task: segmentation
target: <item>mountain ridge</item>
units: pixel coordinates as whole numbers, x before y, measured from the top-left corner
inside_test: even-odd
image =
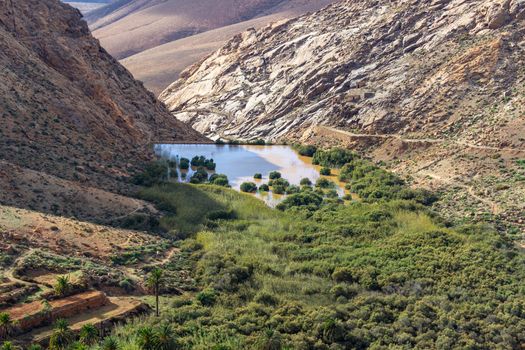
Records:
[[[3,101],[0,116],[3,125],[0,129],[0,158],[3,168],[15,172],[18,166],[27,169],[34,181],[43,181],[46,174],[82,185],[118,192],[130,190],[127,178],[151,157],[151,143],[157,141],[208,142],[206,138],[171,116],[160,102],[138,82],[134,80],[131,74],[106,52],[92,36],[79,11],[57,0],[29,0],[21,2],[1,2],[0,7],[0,91]],[[20,196],[38,198],[40,194],[29,191],[16,191],[22,176],[14,178],[2,176],[1,180],[14,190],[2,192],[0,199],[3,204],[20,203]],[[44,180],[50,182],[56,182],[58,187],[63,186],[64,181]]]
[[[418,2],[396,1],[380,4],[376,1],[360,0],[335,3],[317,12],[237,35],[221,48],[181,73],[180,78],[159,95],[175,116],[210,137],[216,138],[317,143],[323,145],[352,147],[388,164],[394,170],[416,177],[425,185],[452,188],[458,184],[469,200],[486,207],[478,199],[484,196],[504,207],[499,214],[512,216],[511,222],[517,222],[525,207],[517,201],[507,200],[525,195],[518,161],[525,157],[525,103],[525,72],[523,68],[525,53],[525,3],[516,0],[494,1],[431,0]],[[493,177],[516,183],[510,188],[501,190]],[[451,142],[423,142],[427,139],[451,140]],[[477,145],[486,149],[472,149],[468,144]],[[417,144],[404,139],[422,139]]]

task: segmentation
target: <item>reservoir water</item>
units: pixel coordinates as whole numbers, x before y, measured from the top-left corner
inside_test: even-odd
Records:
[[[301,179],[307,177],[314,183],[319,177],[325,177],[336,183],[336,188],[340,196],[344,195],[344,184],[337,182],[337,171],[331,176],[323,176],[319,174],[320,167],[313,165],[310,158],[301,156],[289,146],[277,145],[260,146],[254,145],[227,145],[205,144],[159,144],[154,146],[156,155],[164,159],[175,160],[182,157],[190,159],[196,156],[203,156],[213,159],[217,165],[215,172],[226,175],[233,189],[239,190],[242,183],[247,181],[256,183],[258,186],[269,181],[268,175],[272,171],[279,171],[291,184],[299,185]],[[270,192],[255,193],[255,195],[271,205],[275,205],[284,197]],[[185,179],[179,176],[179,181],[183,182],[188,181],[195,169],[190,169]],[[264,177],[260,180],[253,179],[254,173],[261,173]]]

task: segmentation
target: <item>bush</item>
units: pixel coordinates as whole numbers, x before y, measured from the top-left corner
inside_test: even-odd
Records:
[[[268,192],[270,189],[268,185],[266,184],[261,184],[259,187],[259,191],[264,192]]]
[[[301,189],[299,187],[295,185],[292,185],[286,188],[286,194],[294,194],[299,193]]]
[[[254,193],[257,191],[257,187],[255,183],[251,182],[245,182],[241,184],[240,189],[243,192],[250,193]]]
[[[317,150],[314,155],[312,163],[316,165],[320,165],[324,167],[334,167],[339,168],[355,159],[357,157],[352,151],[340,148],[335,148],[325,151],[321,150]]]
[[[271,171],[273,172],[270,172],[269,176],[270,180],[273,180],[281,178],[281,176],[282,176],[280,172],[276,171]]]
[[[209,182],[212,184],[225,187],[229,187],[229,181],[226,175],[222,174],[212,174],[209,179]]]
[[[212,289],[207,289],[200,292],[196,295],[196,299],[204,306],[212,306],[216,303],[217,296],[214,290]]]
[[[304,178],[300,180],[300,185],[303,186],[312,186],[312,181],[308,178]]]
[[[320,175],[328,176],[331,175],[331,169],[328,167],[322,167],[320,170]]]
[[[147,164],[144,168],[143,172],[137,174],[132,178],[132,182],[136,185],[144,186],[149,187],[167,180],[167,169],[168,163],[164,161],[155,161]]]
[[[301,192],[296,194],[293,194],[284,199],[277,207],[277,209],[282,210],[286,210],[295,207],[309,207],[312,209],[317,209],[322,204],[323,198],[317,194],[312,192]]]
[[[261,173],[257,173],[253,175],[254,179],[262,179],[262,175]]]
[[[317,147],[316,147],[312,145],[294,145],[293,149],[294,148],[301,156],[313,157],[316,151],[317,151]]]
[[[333,188],[335,187],[335,183],[327,179],[323,178],[319,178],[316,182],[316,187],[323,189]]]
[[[354,282],[354,278],[351,269],[346,267],[338,267],[340,268],[336,268],[332,274],[332,279],[336,282],[345,282],[349,283]]]
[[[277,184],[279,185],[273,185],[272,188],[272,192],[276,194],[285,194],[286,192],[286,188],[284,186]]]
[[[179,165],[180,169],[185,170],[189,169],[190,164],[190,160],[186,158],[182,157],[179,161]]]
[[[192,175],[190,179],[190,183],[196,184],[200,184],[206,182],[208,179],[208,174],[205,169],[201,167]]]

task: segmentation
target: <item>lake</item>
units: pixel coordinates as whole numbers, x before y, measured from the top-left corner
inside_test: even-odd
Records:
[[[337,180],[337,171],[333,170],[334,176],[323,176],[319,174],[320,167],[312,164],[311,158],[301,156],[289,146],[277,145],[260,146],[256,145],[227,145],[205,144],[159,144],[154,146],[156,155],[164,159],[175,160],[182,157],[190,159],[196,156],[203,156],[213,159],[217,165],[215,172],[226,175],[233,189],[239,190],[242,183],[247,181],[256,183],[258,186],[269,181],[268,175],[272,171],[278,171],[292,184],[299,185],[301,179],[307,177],[314,183],[320,177],[328,178],[336,183],[339,195],[343,196],[345,192],[344,185]],[[256,196],[272,206],[277,205],[284,197],[270,192],[256,193]],[[181,178],[179,173],[179,182],[188,181],[195,169],[190,169],[185,179]],[[254,173],[261,173],[263,177],[260,181],[253,178]]]

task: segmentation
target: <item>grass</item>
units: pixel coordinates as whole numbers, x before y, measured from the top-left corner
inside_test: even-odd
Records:
[[[369,203],[356,202],[346,205],[324,205],[316,211],[294,208],[283,212],[271,209],[255,198],[226,188],[209,185],[168,184],[144,190],[143,197],[156,202],[166,209],[169,218],[160,221],[168,230],[188,230],[180,246],[192,268],[197,290],[216,294],[216,301],[204,306],[193,293],[163,298],[161,321],[149,316],[114,331],[127,349],[135,348],[133,335],[138,325],[167,322],[173,325],[183,349],[287,349],[442,348],[473,349],[512,348],[525,341],[525,291],[522,282],[525,277],[525,258],[507,241],[486,225],[444,227],[427,213],[427,208],[413,201],[386,200]],[[206,216],[215,211],[233,213],[227,217],[211,220]]]

